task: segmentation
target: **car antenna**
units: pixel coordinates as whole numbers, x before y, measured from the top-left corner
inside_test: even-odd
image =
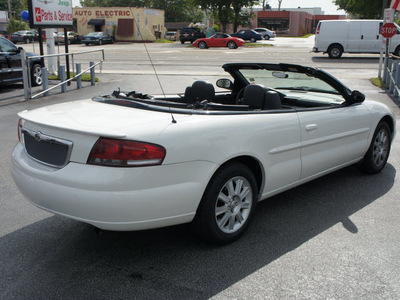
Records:
[[[154,65],[151,57],[147,48],[146,44],[140,31],[140,29],[139,25],[136,20],[135,18],[134,21],[135,22],[138,29],[138,35],[140,36],[145,48],[146,52],[148,56],[154,72],[160,87],[164,98],[166,98],[166,95],[163,88],[159,78],[158,74]],[[174,117],[172,112],[170,106],[168,106],[172,119],[172,123],[177,123],[177,122]]]

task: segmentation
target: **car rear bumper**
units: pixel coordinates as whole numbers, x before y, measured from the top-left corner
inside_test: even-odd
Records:
[[[138,230],[154,228],[190,222],[194,216],[209,179],[217,166],[211,162],[199,161],[150,167],[134,168],[118,168],[95,166],[71,162],[63,168],[57,169],[43,165],[29,158],[25,152],[22,145],[18,143],[13,152],[12,157],[11,171],[15,182],[22,193],[28,200],[38,207],[48,211],[87,223],[106,230]]]

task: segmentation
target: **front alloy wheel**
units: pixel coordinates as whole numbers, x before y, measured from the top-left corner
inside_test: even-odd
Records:
[[[244,165],[240,163],[231,163],[218,170],[211,180],[203,196],[194,220],[194,226],[197,233],[203,238],[209,241],[219,244],[224,244],[229,243],[235,240],[245,231],[251,220],[254,213],[257,200],[257,186],[255,178],[252,172]]]
[[[376,129],[372,140],[370,146],[361,163],[361,168],[364,172],[372,174],[380,172],[384,167],[386,163],[389,156],[391,144],[391,132],[388,124],[384,120],[378,124]]]
[[[37,86],[41,85],[43,81],[42,76],[42,66],[39,64],[34,64],[31,69],[31,78],[32,86]]]

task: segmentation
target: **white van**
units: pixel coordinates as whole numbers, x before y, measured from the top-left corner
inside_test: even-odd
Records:
[[[340,58],[344,52],[349,53],[379,53],[382,45],[382,35],[380,35],[380,30],[383,24],[383,20],[329,20],[325,21],[320,21],[317,26],[315,36],[315,45],[312,52],[319,52],[328,53],[330,58]],[[395,55],[400,56],[400,27],[395,24],[398,29],[396,34],[391,39],[389,51]]]

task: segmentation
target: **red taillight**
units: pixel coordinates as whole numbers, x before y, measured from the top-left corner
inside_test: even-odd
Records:
[[[105,166],[126,167],[149,166],[160,165],[163,161],[167,152],[164,147],[158,145],[147,143],[134,141],[102,138],[99,138],[95,145],[93,147],[89,156],[87,163],[92,164]]]
[[[320,22],[317,26],[316,34],[318,35],[320,32],[320,28],[321,24]]]

